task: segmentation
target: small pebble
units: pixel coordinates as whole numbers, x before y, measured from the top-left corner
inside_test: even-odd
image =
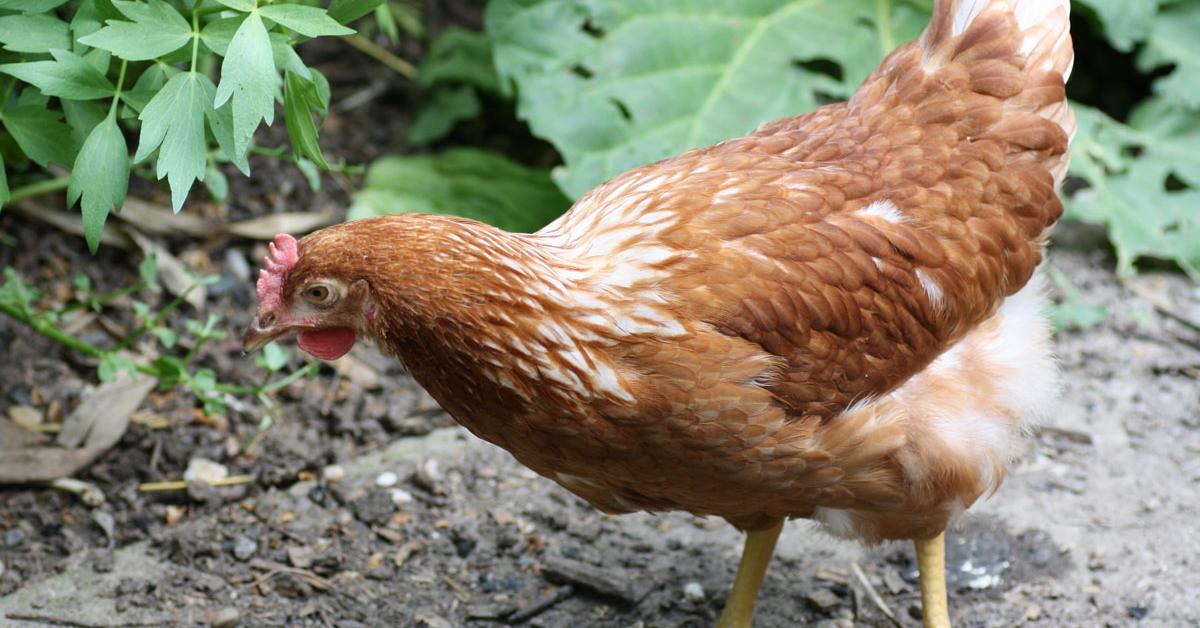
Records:
[[[255,541],[244,535],[240,535],[234,540],[233,553],[236,558],[241,561],[247,561],[255,555],[257,551],[257,545]]]
[[[218,481],[228,477],[228,470],[224,465],[202,457],[195,457],[190,460],[183,477],[188,482],[200,481],[211,485]]]
[[[342,482],[345,478],[345,471],[343,467],[337,464],[326,466],[322,472],[322,476],[327,483],[337,483]]]
[[[11,528],[4,533],[4,544],[8,547],[15,547],[21,544],[25,537],[24,532],[18,528]]]
[[[397,488],[393,488],[390,493],[393,504],[407,504],[414,501],[414,496],[409,492],[405,490]]]
[[[398,477],[396,473],[390,471],[386,471],[378,475],[375,481],[376,485],[380,487],[386,488],[394,486],[398,481]]]
[[[683,591],[684,596],[686,600],[694,604],[699,604],[705,601],[706,596],[702,586],[699,582],[692,581],[685,584]]]
[[[238,609],[230,607],[226,607],[215,611],[208,617],[210,625],[214,628],[232,628],[238,625],[240,619]]]

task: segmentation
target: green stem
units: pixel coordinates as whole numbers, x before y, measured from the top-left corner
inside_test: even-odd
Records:
[[[107,116],[111,117],[115,116],[116,108],[120,100],[123,88],[123,84],[126,72],[127,65],[127,61],[122,60],[119,72],[117,84],[110,107],[110,110]]]
[[[162,309],[150,320],[128,335],[117,344],[117,349],[123,349],[129,346],[140,337],[152,329],[156,327],[173,311],[185,302],[186,297],[195,287],[195,283],[186,289],[183,293],[175,298]]]
[[[69,186],[69,176],[63,176],[54,178],[41,180],[16,188],[11,191],[9,202],[14,202],[52,192],[59,191],[65,189]]]
[[[876,25],[880,40],[880,47],[884,56],[890,53],[896,46],[892,31],[891,0],[876,0],[875,4],[876,20]]]
[[[266,147],[255,145],[250,148],[250,152],[254,154],[287,160],[296,163],[297,161],[291,150],[284,148],[278,148]],[[329,166],[328,171],[333,172],[337,172],[350,175],[360,174],[365,168],[360,164],[332,163]]]
[[[46,337],[62,345],[90,356],[99,358],[108,353],[103,349],[71,336],[54,325],[46,319],[34,316],[10,304],[0,303],[0,311]]]
[[[198,52],[198,47],[200,39],[199,18],[199,10],[194,10],[192,14],[192,22],[193,38],[191,56],[190,73],[194,74],[196,72],[196,68]]]

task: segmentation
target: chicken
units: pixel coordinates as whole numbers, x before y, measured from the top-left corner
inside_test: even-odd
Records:
[[[591,191],[561,218],[536,234],[513,234],[455,216],[405,215],[344,223],[297,240],[279,234],[259,280],[257,317],[243,338],[247,350],[294,332],[301,348],[321,359],[336,359],[365,337],[395,356],[458,422],[606,513],[677,510],[723,518],[747,533],[745,552],[719,625],[749,626],[758,588],[785,519],[815,519],[830,533],[871,543],[899,538],[916,540],[926,626],[948,626],[940,536],[954,517],[1000,484],[1007,464],[1023,445],[1022,435],[1054,399],[1056,377],[1036,274],[1048,231],[1063,211],[1056,191],[1065,174],[1074,120],[1063,91],[1072,63],[1067,0],[938,0],[925,33],[887,56],[849,101],[765,124],[751,134],[626,172]]]

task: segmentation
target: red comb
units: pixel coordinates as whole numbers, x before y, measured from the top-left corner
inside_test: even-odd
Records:
[[[261,270],[256,286],[256,291],[259,303],[259,309],[273,310],[282,304],[283,297],[282,290],[288,273],[299,260],[297,241],[290,235],[281,233],[275,236],[273,243],[269,244],[269,255],[264,261],[265,268]]]

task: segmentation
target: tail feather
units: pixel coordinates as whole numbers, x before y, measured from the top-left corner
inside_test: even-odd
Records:
[[[1070,34],[1069,0],[937,0],[930,24],[919,39],[925,72],[933,74],[956,66],[966,72],[971,90],[979,94],[1002,99],[1007,123],[1000,123],[990,130],[1012,132],[1013,120],[1030,113],[1056,124],[1071,140],[1075,131],[1074,113],[1067,104],[1063,87],[1070,75],[1074,60]],[[1057,185],[1065,178],[1068,157],[1063,153],[1052,158],[1048,164]],[[1026,136],[1037,136],[1032,129]]]

